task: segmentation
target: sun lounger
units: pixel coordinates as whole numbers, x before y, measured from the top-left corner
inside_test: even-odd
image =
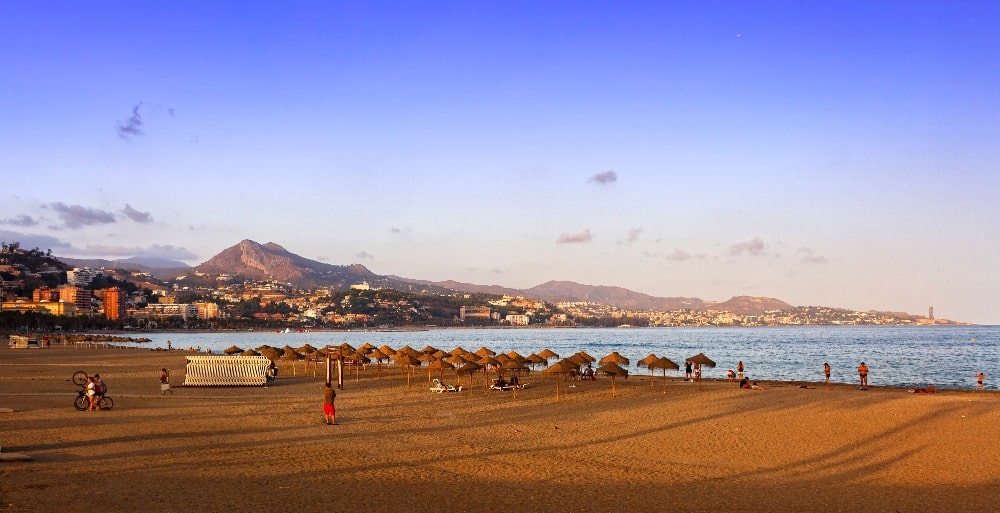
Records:
[[[504,386],[493,384],[490,387],[490,389],[495,390],[508,391],[517,390],[521,390],[525,388],[529,384],[525,383],[517,386],[511,385],[502,385]]]
[[[463,390],[462,386],[457,387],[453,385],[449,384],[443,384],[438,378],[433,380],[434,385],[430,387],[430,391],[439,393],[450,392],[459,392]]]

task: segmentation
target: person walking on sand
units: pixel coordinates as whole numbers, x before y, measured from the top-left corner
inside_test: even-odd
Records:
[[[869,369],[865,362],[861,362],[858,368],[859,375],[860,379],[860,388],[866,389],[868,385],[868,377]]]
[[[336,394],[332,387],[332,383],[328,381],[325,383],[323,408],[325,420],[327,425],[335,425],[337,424],[335,416],[335,407],[334,403]]]
[[[168,391],[172,396],[172,391],[170,387],[169,380],[169,374],[166,368],[162,368],[161,371],[160,379],[161,395],[165,395]]]
[[[88,377],[88,381],[86,387],[86,394],[89,402],[89,406],[88,411],[93,411],[99,409],[97,397],[97,390],[95,381],[92,376]]]
[[[982,371],[976,374],[977,381],[975,389],[978,390],[985,390],[984,379],[985,381],[985,375]]]
[[[832,388],[832,384],[830,383],[831,369],[829,363],[825,362],[823,366],[825,378],[825,385],[828,389]]]

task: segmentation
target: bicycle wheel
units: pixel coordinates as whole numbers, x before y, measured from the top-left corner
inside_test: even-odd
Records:
[[[79,411],[86,411],[89,407],[89,401],[86,396],[78,396],[74,401],[74,407]]]
[[[73,374],[72,379],[73,383],[79,386],[85,386],[88,381],[88,375],[83,371],[78,371]]]
[[[113,401],[109,396],[105,396],[100,399],[99,404],[100,409],[105,410],[109,410],[113,408]]]

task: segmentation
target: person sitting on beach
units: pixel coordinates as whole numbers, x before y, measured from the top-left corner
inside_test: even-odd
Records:
[[[755,390],[763,390],[763,387],[758,385],[755,381],[749,388]]]
[[[596,380],[595,374],[594,370],[591,365],[588,365],[586,369],[583,371],[582,376],[586,379],[592,380]]]
[[[739,385],[741,389],[750,389],[749,378],[745,376],[740,380]]]
[[[498,377],[494,382],[494,386],[498,388],[502,388],[508,385],[502,374],[498,376]]]

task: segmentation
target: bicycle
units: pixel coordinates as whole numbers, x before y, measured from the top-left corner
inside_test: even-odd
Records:
[[[72,375],[72,382],[81,387],[78,391],[78,395],[74,400],[74,407],[79,411],[84,411],[90,409],[90,401],[87,395],[86,387],[89,377],[84,371],[78,371]],[[98,401],[98,407],[102,410],[109,410],[113,408],[114,403],[112,398],[106,395],[101,395]]]

